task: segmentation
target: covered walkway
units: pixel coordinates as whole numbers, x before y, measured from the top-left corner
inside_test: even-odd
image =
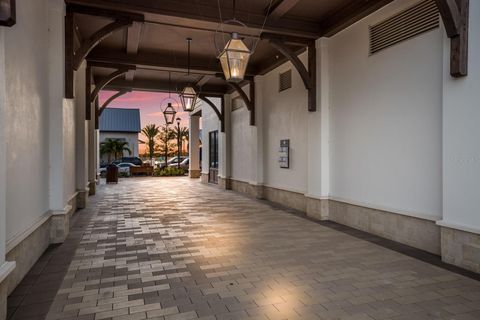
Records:
[[[432,256],[414,249],[330,223],[314,222],[264,201],[255,200],[230,191],[226,191],[186,178],[135,178],[113,185],[102,185],[87,208],[77,213],[72,231],[64,244],[47,253],[50,264],[57,267],[67,260],[72,259],[67,269],[53,268],[42,275],[43,283],[29,274],[9,298],[10,319],[44,318],[49,319],[218,319],[480,319],[480,282],[448,270]],[[33,296],[47,297],[49,289],[56,292],[48,302]],[[45,255],[30,272],[36,272],[45,260]],[[32,292],[28,298],[23,297],[27,291]],[[40,286],[42,290],[35,290],[35,283]]]

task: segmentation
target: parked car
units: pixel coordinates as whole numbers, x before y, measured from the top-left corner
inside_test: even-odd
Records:
[[[130,175],[130,168],[133,167],[141,167],[138,165],[136,165],[132,163],[128,162],[122,162],[117,165],[119,169],[119,173],[123,174]]]
[[[178,157],[175,157],[171,158],[171,159],[167,161],[167,166],[171,166],[173,163],[175,166],[177,165]],[[163,162],[162,164],[161,162],[159,166],[161,170],[162,169],[165,167],[165,163]],[[180,156],[180,161],[184,161],[187,157]]]
[[[143,163],[142,159],[141,159],[138,157],[124,157],[116,160],[112,162],[112,163],[117,165],[121,163],[131,163],[138,166],[141,166]]]
[[[180,163],[180,167],[187,170],[189,169],[189,158],[187,158],[183,159]],[[177,162],[173,163],[171,163],[167,166],[172,167],[177,167]]]
[[[133,167],[141,167],[130,163],[126,162],[122,162],[117,164],[112,163],[112,165],[116,165],[118,168],[118,170],[119,174],[123,174],[130,175],[130,168]],[[101,167],[100,166],[99,172],[102,177],[104,177],[106,173],[108,164],[107,166]]]

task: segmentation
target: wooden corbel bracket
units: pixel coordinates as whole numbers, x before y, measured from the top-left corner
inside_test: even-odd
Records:
[[[221,101],[221,109],[223,110],[219,111],[218,109],[215,105],[206,95],[200,93],[199,98],[202,100],[210,106],[217,116],[221,123],[221,132],[225,132],[225,126],[224,107],[224,99],[222,96]]]
[[[308,93],[308,111],[312,112],[316,111],[316,53],[315,42],[312,40],[294,38],[289,41],[287,37],[286,39],[269,34],[263,34],[261,38],[268,41],[272,47],[273,47],[288,59],[299,73],[301,78]],[[308,70],[298,57],[290,48],[285,45],[287,43],[293,43],[300,44],[302,40],[308,48]]]
[[[251,126],[255,126],[255,83],[253,79],[252,78],[249,82],[250,86],[250,99],[245,92],[240,86],[238,83],[230,82],[228,82],[229,86],[236,91],[244,102],[246,106],[250,113],[250,124]]]
[[[447,35],[451,39],[450,62],[450,72],[451,76],[456,78],[463,77],[468,75],[468,40],[469,18],[469,0],[435,0],[437,6],[443,21]]]

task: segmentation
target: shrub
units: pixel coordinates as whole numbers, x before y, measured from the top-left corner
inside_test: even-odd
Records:
[[[165,167],[167,168],[159,169],[160,168],[155,169],[154,174],[156,176],[184,176],[187,172],[187,170],[183,168],[173,167]]]

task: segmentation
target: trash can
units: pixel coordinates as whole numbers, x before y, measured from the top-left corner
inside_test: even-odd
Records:
[[[116,165],[110,164],[112,165],[108,165],[106,169],[106,183],[118,183],[118,168]]]

